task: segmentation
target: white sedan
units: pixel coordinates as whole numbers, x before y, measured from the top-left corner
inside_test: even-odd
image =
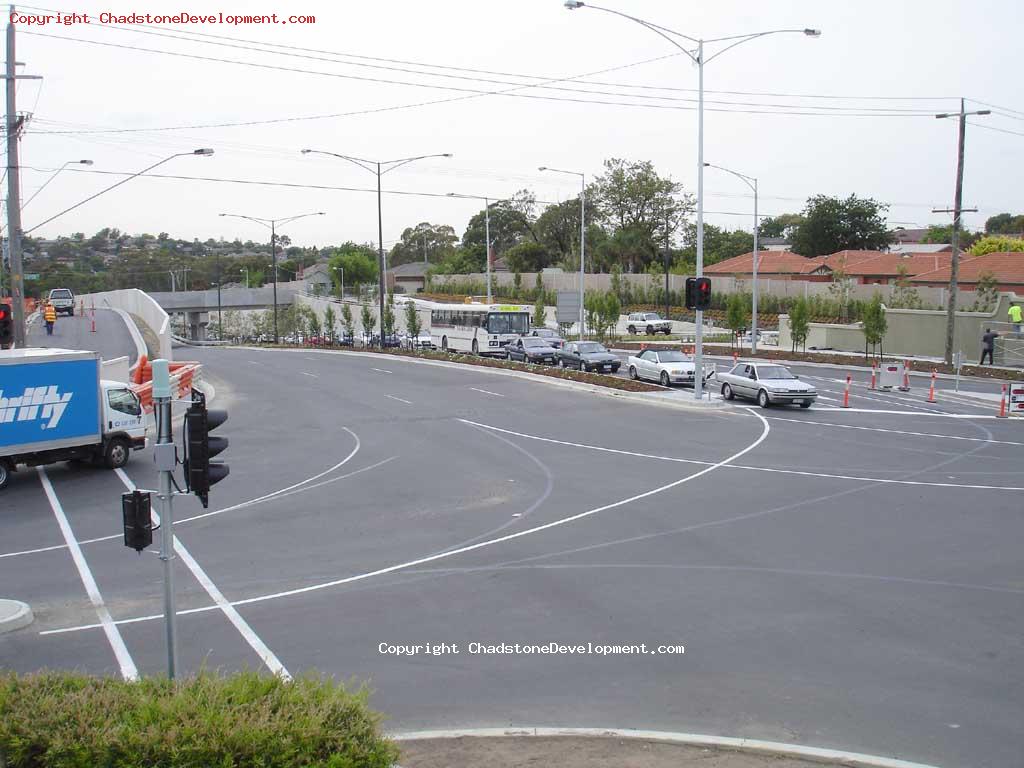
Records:
[[[667,387],[673,384],[687,385],[692,386],[694,382],[695,366],[692,358],[679,351],[647,349],[634,356],[628,358],[628,371],[631,379],[647,379],[658,382],[662,385]]]
[[[763,409],[775,404],[798,404],[803,408],[809,408],[817,398],[817,392],[813,386],[802,381],[784,366],[775,363],[749,362],[741,361],[728,372],[715,374],[715,378],[721,383],[721,392],[724,399],[729,400],[739,397],[754,399]]]

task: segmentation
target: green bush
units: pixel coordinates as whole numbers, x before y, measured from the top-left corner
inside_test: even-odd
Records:
[[[366,689],[350,692],[341,684],[327,679],[309,677],[289,682],[253,672],[224,676],[206,673],[176,683],[157,677],[132,683],[77,674],[52,672],[24,676],[0,675],[0,764],[12,768],[177,767],[264,768],[311,766],[327,768],[392,768],[399,750],[381,735],[379,716],[368,709]]]

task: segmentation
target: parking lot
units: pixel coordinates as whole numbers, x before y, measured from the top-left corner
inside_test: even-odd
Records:
[[[848,410],[841,408],[844,372],[794,365],[822,394],[814,408],[761,409],[737,402],[722,410],[694,411],[645,404],[485,369],[387,356],[302,350],[195,349],[216,392],[214,406],[228,409],[230,477],[214,488],[206,512],[193,497],[176,500],[180,663],[183,669],[257,667],[295,675],[311,671],[368,681],[389,728],[551,725],[662,729],[791,741],[946,765],[1005,766],[1020,762],[1024,713],[1024,597],[1022,423],[996,419],[993,405],[941,391],[933,405],[916,379],[911,393],[868,391],[864,372],[856,373]],[[0,666],[22,672],[57,666],[102,674],[161,674],[165,667],[161,563],[150,549],[139,556],[121,544],[119,495],[130,487],[156,484],[147,452],[137,455],[122,474],[62,466],[18,473],[0,499],[0,580],[6,595],[32,604],[36,623],[0,638]],[[516,644],[647,648],[643,653],[505,652]],[[460,653],[397,653],[392,647],[459,647]],[[82,567],[96,584],[91,600]]]

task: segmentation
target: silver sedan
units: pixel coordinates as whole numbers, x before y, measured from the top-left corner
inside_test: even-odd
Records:
[[[721,383],[721,392],[724,399],[729,400],[739,397],[754,399],[763,409],[775,404],[798,404],[803,408],[809,408],[817,398],[817,393],[814,387],[802,381],[784,366],[777,363],[751,362],[738,362],[729,372],[715,374],[715,379]]]

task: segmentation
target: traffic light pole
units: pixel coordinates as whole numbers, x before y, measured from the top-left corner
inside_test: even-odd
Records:
[[[160,558],[163,562],[164,578],[164,607],[168,661],[168,679],[175,680],[177,665],[175,598],[173,571],[174,549],[173,522],[173,491],[172,478],[176,463],[175,447],[173,443],[170,380],[167,360],[155,360],[152,365],[153,371],[153,396],[155,407],[157,434],[155,458],[159,472],[159,484],[158,499],[161,533]]]

